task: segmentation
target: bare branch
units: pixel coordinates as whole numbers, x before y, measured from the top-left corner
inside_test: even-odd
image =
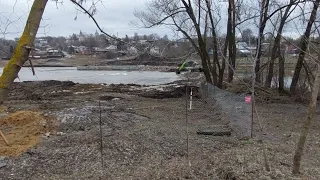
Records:
[[[163,24],[163,22],[172,17],[172,16],[176,16],[175,15],[180,13],[185,12],[185,10],[181,10],[179,11],[173,12],[173,13],[165,17],[159,21],[150,25],[151,26],[147,26],[146,28],[150,28]]]
[[[100,31],[100,32],[104,34],[110,38],[116,40],[120,42],[126,43],[127,45],[127,42],[125,42],[119,38],[114,37],[110,35],[104,31],[102,29],[96,20],[91,13],[82,6],[80,2],[79,4],[76,0],[69,0],[76,5],[85,12],[85,14],[89,15],[89,16],[94,22],[97,27]],[[82,2],[83,2],[83,0],[79,1]]]

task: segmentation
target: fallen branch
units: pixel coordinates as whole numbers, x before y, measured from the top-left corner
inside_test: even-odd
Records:
[[[7,145],[9,146],[9,142],[8,141],[0,129],[0,134]]]
[[[258,86],[256,86],[254,87],[262,91],[267,93],[268,94],[273,94],[271,92],[264,89]]]
[[[146,109],[151,109],[149,108],[153,109],[158,107],[162,107],[162,105],[160,106],[154,106],[148,107],[134,108],[128,108],[126,109],[133,110]]]
[[[199,130],[198,129],[197,134],[201,135],[205,135],[220,136],[231,136],[231,131],[226,131],[228,130],[224,131],[220,131],[206,130]]]
[[[31,59],[28,59],[30,64],[33,75],[34,76],[35,76],[35,72]]]

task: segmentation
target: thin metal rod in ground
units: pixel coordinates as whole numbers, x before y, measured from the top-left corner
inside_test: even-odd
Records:
[[[186,88],[185,103],[185,113],[186,117],[185,115],[186,121],[186,137],[187,143],[186,141],[187,147],[187,159],[189,163],[189,167],[191,164],[189,158],[189,140],[188,125],[188,84],[186,84]]]
[[[252,97],[251,101],[252,105],[251,120],[251,138],[253,138],[253,128],[254,118],[255,102],[255,91],[256,75],[255,71],[256,63],[256,59],[254,60],[252,79],[252,84],[251,97]],[[257,38],[260,39],[260,38],[261,37]]]
[[[193,93],[193,89],[194,88],[190,87],[190,111],[192,108],[192,99]]]
[[[263,136],[261,136],[261,141],[263,153],[264,160],[266,171],[270,172],[268,171],[270,171],[270,166],[268,161],[267,150],[265,144],[263,140]],[[255,111],[258,122],[261,134],[264,134],[262,125],[260,119],[259,115],[256,109],[256,108],[254,109]]]
[[[255,104],[254,103],[254,95],[252,95],[252,105],[251,120],[251,138],[253,138],[253,129],[254,115]],[[254,89],[253,92],[254,94]]]
[[[261,47],[261,37],[262,36],[258,35],[257,44],[257,49],[253,63],[252,72],[252,114],[251,131],[251,139],[253,136],[253,127],[254,117],[253,113],[254,115],[255,101],[255,91],[256,77],[257,75],[255,70],[257,65],[257,62],[259,54]],[[262,22],[260,20],[259,25],[259,29],[262,26]],[[262,11],[263,9],[261,8],[261,16],[262,18],[263,11]]]
[[[99,101],[99,113],[100,129],[100,147],[101,159],[101,163],[102,173],[103,171],[104,162],[103,159],[103,138],[102,123],[102,118],[101,105],[101,101]]]

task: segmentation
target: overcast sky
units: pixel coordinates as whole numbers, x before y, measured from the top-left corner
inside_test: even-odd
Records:
[[[98,11],[95,17],[103,30],[112,35],[118,35],[118,37],[124,37],[126,34],[132,36],[136,31],[139,35],[156,33],[161,36],[167,34],[170,38],[174,38],[172,30],[165,27],[148,29],[144,28],[139,28],[131,24],[130,22],[138,20],[133,15],[134,10],[144,10],[146,0],[102,0],[102,3],[97,3]],[[38,36],[68,36],[74,33],[78,34],[80,30],[85,33],[95,33],[97,29],[92,20],[86,15],[76,10],[76,6],[69,1],[71,0],[58,0],[63,2],[63,4],[57,4],[52,0],[48,0],[41,25],[38,32]],[[0,38],[12,39],[20,36],[24,27],[33,0],[0,0]],[[298,37],[302,33],[305,27],[303,24],[300,28],[298,24],[290,23],[284,30],[285,36]],[[222,18],[218,34],[223,34],[226,30],[226,13],[225,18]],[[244,29],[250,27],[256,35],[256,26],[249,22],[241,25],[240,28]],[[84,5],[87,9],[91,6],[92,0],[88,0]],[[226,7],[222,6],[221,12],[227,13],[226,12]],[[77,20],[73,19],[77,16]]]
[[[166,34],[172,37],[172,31],[166,28],[153,28],[151,29],[139,28],[133,25],[130,22],[137,19],[132,15],[135,10],[144,10],[146,0],[103,0],[102,3],[97,4],[98,12],[95,16],[96,19],[99,23],[103,30],[112,35],[117,35],[123,38],[126,34],[132,36],[136,31],[139,35],[156,33],[163,37]],[[63,4],[57,4],[53,1],[49,0],[44,13],[42,22],[38,32],[38,36],[68,36],[74,33],[79,33],[80,31],[87,33],[94,33],[97,29],[92,20],[88,18],[88,16],[76,11],[76,6],[69,1],[71,0],[62,0]],[[12,39],[21,35],[29,11],[32,4],[33,0],[0,0],[0,38]],[[86,8],[90,6],[92,1],[89,1],[85,4]],[[77,16],[77,20],[73,19]]]

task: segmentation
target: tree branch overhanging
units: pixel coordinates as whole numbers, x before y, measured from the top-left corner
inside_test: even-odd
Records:
[[[77,6],[84,11],[85,14],[89,15],[89,16],[94,22],[96,26],[99,30],[100,32],[104,34],[110,38],[118,41],[121,42],[128,44],[129,43],[125,42],[119,38],[114,37],[102,30],[102,29],[96,20],[90,12],[86,9],[79,3],[75,0],[69,0]]]

